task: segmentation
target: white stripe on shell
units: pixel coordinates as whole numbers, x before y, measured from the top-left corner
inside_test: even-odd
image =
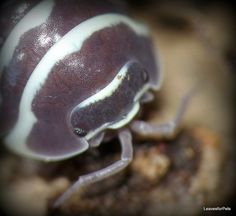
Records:
[[[94,131],[91,132],[87,134],[85,138],[88,140],[95,136],[96,135],[100,132],[107,128],[108,129],[118,129],[129,123],[135,116],[138,112],[140,108],[140,99],[143,95],[146,92],[151,88],[152,88],[149,84],[145,84],[142,89],[138,92],[134,98],[134,104],[131,110],[121,119],[117,122],[107,123],[103,125],[99,128],[98,128]]]
[[[116,14],[104,14],[89,19],[81,23],[70,31],[56,43],[56,44],[52,46],[41,60],[32,73],[24,89],[20,103],[19,112],[19,116],[16,125],[6,138],[6,142],[7,146],[16,152],[36,159],[45,160],[54,160],[54,158],[49,158],[43,155],[39,155],[27,149],[26,142],[29,135],[34,125],[38,121],[31,109],[32,103],[37,93],[42,87],[46,80],[52,68],[58,61],[62,59],[66,56],[72,53],[80,50],[84,42],[94,33],[105,28],[114,26],[118,24],[123,23],[130,27],[135,33],[141,36],[148,36],[148,31],[146,27],[142,25],[138,24],[131,19],[125,16]],[[67,158],[69,156],[65,155],[60,157],[55,158],[55,160]]]
[[[131,64],[135,62],[134,60],[128,62],[124,65],[113,79],[107,86],[97,93],[93,95],[76,106],[72,111],[79,108],[83,108],[90,105],[109,97],[118,89],[126,75]],[[131,121],[135,115],[136,115],[139,110],[140,107],[139,100],[144,93],[147,92],[151,85],[147,84],[143,86],[143,87],[136,95],[134,98],[133,102],[134,104],[132,108],[127,114],[127,115],[122,117],[119,122],[112,122],[110,123],[108,122],[95,130],[87,134],[85,138],[88,140],[90,139],[100,132],[106,128],[113,129],[117,129],[122,127]]]
[[[134,61],[129,61],[124,65],[113,79],[107,86],[95,94],[90,97],[86,99],[76,106],[73,110],[83,108],[97,102],[105,99],[106,98],[110,97],[121,84],[126,75],[128,71],[128,69],[133,62]]]
[[[102,131],[106,129],[117,129],[122,127],[131,121],[138,112],[140,108],[140,105],[138,101],[136,104],[135,102],[132,108],[127,114],[127,115],[123,117],[120,121],[116,122],[108,123],[105,124],[93,131],[87,134],[85,138],[89,141],[92,138],[98,134]]]
[[[8,65],[19,42],[22,35],[32,29],[46,22],[46,21],[50,15],[54,5],[54,1],[52,0],[44,0],[31,9],[19,22],[13,29],[8,37],[5,42],[1,50],[0,55],[0,78],[4,67]]]
[[[136,104],[135,102],[132,108],[127,114],[127,115],[123,117],[120,121],[114,123],[107,127],[110,129],[117,129],[122,127],[131,121],[138,112],[140,108],[140,105],[138,101]]]

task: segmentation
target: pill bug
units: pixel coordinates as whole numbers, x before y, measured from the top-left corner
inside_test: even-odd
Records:
[[[150,130],[151,126],[138,121],[132,122],[140,109],[140,105],[151,100],[150,91],[159,89],[161,81],[161,74],[155,59],[147,27],[128,17],[125,11],[110,1],[80,0],[43,0],[22,0],[20,1],[8,1],[1,4],[0,31],[0,132],[4,137],[4,142],[8,148],[19,154],[36,159],[47,161],[55,161],[65,159],[79,154],[85,151],[90,147],[98,146],[102,143],[108,129],[117,132],[122,148],[121,160],[101,170],[82,177],[56,202],[56,206],[62,203],[79,187],[100,180],[117,172],[127,166],[132,159],[132,146],[129,126],[132,121],[131,129],[144,132]],[[156,133],[156,129],[150,133]]]

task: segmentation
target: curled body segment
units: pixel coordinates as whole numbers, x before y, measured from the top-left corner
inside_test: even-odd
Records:
[[[89,140],[107,128],[114,129],[122,127],[130,122],[139,109],[139,99],[146,90],[159,87],[159,80],[151,43],[148,37],[148,32],[145,27],[128,17],[121,11],[117,9],[108,1],[97,2],[92,0],[88,1],[76,1],[70,0],[65,6],[62,0],[47,0],[43,1],[32,1],[36,2],[13,27],[2,46],[0,64],[1,93],[0,122],[0,132],[6,133],[5,141],[7,146],[18,153],[42,160],[57,160],[73,156],[87,149]],[[39,19],[33,24],[29,24],[27,19],[43,6],[47,8]],[[85,131],[85,135],[80,137],[73,132],[75,128],[80,128]],[[18,26],[25,26],[24,31],[19,37],[15,34],[22,28]],[[17,37],[17,44],[10,41]],[[101,115],[95,114],[101,110]]]

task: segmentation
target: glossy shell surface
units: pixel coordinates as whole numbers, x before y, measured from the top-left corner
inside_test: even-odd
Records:
[[[38,159],[47,160],[58,160],[70,157],[87,150],[89,141],[107,129],[116,129],[127,125],[139,111],[141,96],[150,89],[159,89],[160,76],[156,66],[147,28],[133,20],[109,1],[81,0],[46,0],[42,1],[32,0],[23,1],[10,1],[3,4],[1,9],[0,26],[1,30],[0,35],[0,131],[5,137],[5,143],[9,148],[18,153]]]

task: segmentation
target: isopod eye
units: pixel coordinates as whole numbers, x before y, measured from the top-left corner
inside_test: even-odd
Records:
[[[86,136],[87,135],[87,131],[83,130],[85,129],[79,128],[74,128],[74,131],[77,136],[82,137]]]

